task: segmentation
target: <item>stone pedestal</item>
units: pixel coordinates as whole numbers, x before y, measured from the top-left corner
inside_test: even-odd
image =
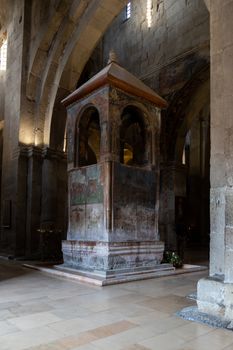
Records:
[[[149,271],[154,269],[157,264],[160,264],[162,257],[164,246],[162,242],[147,241],[141,242],[100,242],[80,241],[76,241],[63,241],[63,257],[66,265],[82,270],[98,272],[101,275],[108,276],[114,274],[133,271],[134,272],[142,270]]]

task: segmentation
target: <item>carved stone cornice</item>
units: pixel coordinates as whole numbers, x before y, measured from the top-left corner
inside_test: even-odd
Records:
[[[19,156],[28,158],[33,157],[38,157],[42,159],[55,159],[63,161],[66,161],[67,157],[66,153],[61,151],[52,149],[48,147],[40,147],[29,145],[24,145],[22,143],[14,153],[14,156]]]
[[[43,157],[47,159],[54,159],[63,161],[67,161],[67,153],[64,152],[59,150],[55,150],[48,147],[44,147],[43,150]]]
[[[34,146],[30,146],[20,145],[19,148],[19,156],[30,158],[31,157],[38,157],[42,158],[42,149],[39,147]]]

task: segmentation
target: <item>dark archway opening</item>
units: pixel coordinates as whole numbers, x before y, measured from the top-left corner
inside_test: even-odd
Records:
[[[77,151],[76,160],[76,166],[86,166],[98,163],[100,158],[100,141],[101,135],[99,118],[99,114],[96,108],[90,106],[82,115],[77,127],[76,140],[76,153]]]
[[[184,202],[185,206],[184,214],[185,212],[186,237],[185,258],[187,262],[191,262],[195,259],[200,261],[208,258],[209,247],[210,217],[209,213],[210,193],[210,118],[208,113],[194,120],[189,130],[186,135],[182,161],[186,169],[186,197]],[[176,219],[179,220],[178,205],[176,201]]]
[[[146,164],[146,159],[145,154],[146,146],[145,127],[143,119],[142,114],[139,109],[133,106],[129,106],[124,109],[121,119],[120,136],[120,159],[121,163],[127,165],[142,166]]]
[[[167,155],[167,162],[161,172],[162,183],[161,196],[162,200],[160,213],[161,217],[162,228],[164,228],[164,239],[167,243],[167,250],[177,250],[186,263],[208,263],[209,253],[210,225],[210,203],[210,98],[209,65],[207,65],[197,73],[179,92],[173,99],[166,113],[166,124],[162,125],[163,131],[163,135],[166,135]]]

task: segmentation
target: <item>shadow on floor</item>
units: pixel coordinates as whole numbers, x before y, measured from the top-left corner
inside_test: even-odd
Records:
[[[0,283],[4,281],[24,275],[32,273],[31,271],[23,267],[22,266],[19,262],[11,260],[10,265],[8,260],[5,258],[0,258]]]
[[[202,248],[194,246],[190,247],[188,247],[185,249],[184,256],[184,262],[187,264],[194,264],[204,266],[208,266],[209,264],[209,249],[207,248]]]

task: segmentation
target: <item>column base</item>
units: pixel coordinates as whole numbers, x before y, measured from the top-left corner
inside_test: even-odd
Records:
[[[197,290],[197,304],[199,312],[205,313],[210,315],[215,316],[224,321],[233,321],[233,283],[224,283],[223,279],[219,277],[208,277],[198,281]]]

